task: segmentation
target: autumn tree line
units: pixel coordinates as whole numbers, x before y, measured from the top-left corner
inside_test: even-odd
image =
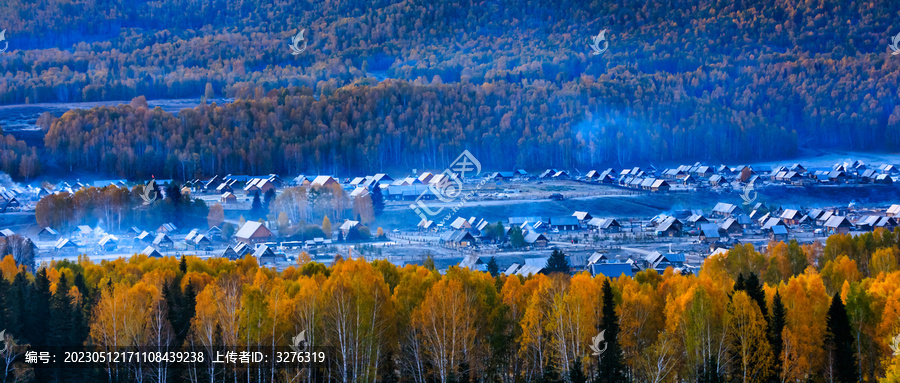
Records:
[[[83,256],[74,262],[60,260],[31,274],[9,257],[0,262],[0,318],[16,354],[44,344],[83,345],[100,348],[147,346],[166,350],[213,349],[218,346],[283,347],[302,331],[311,347],[327,352],[327,362],[312,368],[232,369],[205,363],[169,368],[81,369],[60,374],[15,363],[6,364],[7,380],[66,381],[106,380],[203,381],[474,382],[813,382],[893,382],[900,378],[900,357],[891,354],[891,339],[900,332],[900,270],[898,266],[899,232],[878,231],[856,237],[835,235],[824,246],[774,242],[762,254],[746,245],[708,259],[697,276],[647,271],[619,278],[562,273],[524,277],[502,275],[451,267],[443,275],[429,266],[409,265],[398,267],[386,261],[336,258],[330,267],[299,256],[300,263],[281,271],[259,267],[251,256],[234,262],[219,258],[148,258],[143,255],[96,263]]]
[[[85,187],[71,193],[66,191],[46,195],[39,200],[35,207],[35,220],[40,227],[49,227],[64,233],[74,229],[77,225],[99,226],[106,231],[119,233],[124,232],[134,226],[151,231],[166,223],[174,223],[179,227],[201,227],[206,225],[210,216],[210,209],[201,198],[191,198],[190,193],[176,183],[154,192],[151,197],[156,199],[147,204],[144,198],[144,185],[137,185],[130,189],[110,185],[105,187]]]
[[[98,226],[109,232],[120,233],[134,227],[149,231],[153,231],[164,223],[174,223],[177,227],[188,228],[220,227],[224,240],[229,240],[239,226],[248,220],[261,220],[271,222],[279,237],[289,240],[305,240],[321,237],[331,237],[333,221],[338,227],[346,220],[358,220],[361,225],[347,233],[347,239],[341,231],[339,239],[362,240],[370,238],[373,233],[366,225],[374,221],[376,212],[375,205],[370,194],[361,195],[351,198],[339,184],[328,186],[301,186],[287,187],[277,194],[273,189],[262,195],[255,193],[248,196],[252,201],[248,210],[240,218],[237,225],[226,221],[224,208],[220,202],[209,206],[202,199],[191,197],[189,188],[184,188],[176,183],[155,192],[157,199],[148,204],[144,197],[144,185],[136,185],[130,190],[112,185],[104,187],[86,187],[71,193],[65,191],[44,196],[37,203],[35,209],[36,223],[41,227],[48,227],[64,233],[72,230],[79,225]],[[24,259],[29,257],[16,251],[8,253]]]

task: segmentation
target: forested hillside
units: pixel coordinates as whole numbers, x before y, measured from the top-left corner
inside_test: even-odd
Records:
[[[391,79],[373,86],[351,85],[315,98],[309,88],[291,88],[223,105],[202,106],[173,115],[158,109],[150,110],[138,104],[68,112],[52,124],[45,137],[46,159],[66,169],[147,178],[152,174],[188,179],[210,174],[319,173],[349,175],[395,168],[440,168],[451,161],[466,148],[493,168],[598,166],[605,163],[663,160],[676,157],[709,158],[749,158],[746,147],[760,155],[773,156],[794,150],[795,134],[763,124],[727,109],[708,104],[694,104],[679,112],[673,95],[658,93],[650,82],[631,87],[589,80],[561,89],[550,83],[543,87],[526,87],[502,81],[496,84],[438,84],[418,85]],[[597,128],[576,123],[592,115],[608,122]],[[594,115],[578,105],[590,105]],[[620,108],[631,109],[630,113],[615,112]]]
[[[582,166],[681,159],[736,161],[790,156],[803,146],[860,150],[900,150],[899,58],[889,55],[890,37],[900,31],[900,2],[886,0],[866,1],[825,0],[816,2],[671,0],[650,3],[621,1],[350,1],[311,2],[291,1],[52,1],[31,2],[11,1],[0,4],[0,27],[6,28],[11,51],[0,55],[0,103],[147,99],[223,95],[265,103],[261,96],[274,89],[305,86],[324,103],[343,104],[334,91],[354,83],[348,94],[371,98],[380,91],[366,88],[372,77],[412,81],[427,88],[397,90],[413,101],[419,93],[436,93],[430,109],[438,118],[397,129],[414,137],[454,137],[441,142],[450,151],[473,137],[484,151],[498,132],[507,129],[527,148],[530,135],[549,137],[554,151],[547,166]],[[433,145],[416,138],[405,147],[363,134],[385,121],[360,113],[361,119],[322,120],[331,130],[319,129],[326,146],[318,158],[303,148],[302,170],[355,168],[353,158],[330,158],[328,150],[353,146],[336,138],[351,128],[373,142],[362,144],[355,155],[366,156],[360,171],[380,167],[388,159],[412,165],[434,155]],[[204,173],[217,168],[275,171],[295,165],[266,165],[271,158],[200,166]],[[454,110],[459,102],[472,112],[508,103],[487,120],[457,122]],[[523,104],[506,99],[478,104],[446,95],[476,93],[480,87],[486,94],[521,95]],[[611,49],[599,57],[589,55],[588,38],[606,27]],[[301,56],[290,56],[289,37],[305,27],[310,46]],[[494,166],[505,167],[530,154],[508,149]],[[158,154],[165,161],[182,156],[183,145],[175,144]],[[381,99],[380,111],[390,108],[422,111]],[[279,124],[290,126],[297,121],[274,112]],[[187,125],[185,135],[207,127]],[[511,112],[507,128],[502,127],[505,112]],[[231,108],[249,108],[243,101]]]
[[[338,257],[330,268],[301,255],[299,265],[280,272],[258,266],[252,256],[235,262],[220,258],[148,258],[144,256],[95,263],[82,256],[77,262],[60,261],[31,274],[9,257],[0,262],[0,301],[4,306],[0,320],[16,343],[11,353],[22,353],[26,343],[33,347],[86,345],[102,350],[135,347],[168,350],[212,350],[215,346],[284,347],[303,330],[311,347],[326,354],[326,361],[309,368],[250,369],[209,363],[209,359],[177,369],[136,368],[131,364],[119,364],[120,369],[79,369],[66,376],[88,381],[207,381],[217,376],[228,381],[449,382],[588,382],[603,374],[603,381],[665,382],[782,381],[896,382],[900,375],[900,357],[892,356],[891,340],[900,330],[900,272],[897,267],[899,232],[878,231],[857,237],[835,235],[825,244],[772,243],[766,254],[757,253],[750,244],[707,259],[699,275],[681,276],[670,269],[661,276],[652,270],[614,279],[557,273],[527,277],[496,275],[452,267],[444,274],[418,264],[398,267],[386,261],[343,260]],[[15,363],[12,368],[21,380],[48,381],[50,372]],[[599,359],[591,346],[603,351]]]

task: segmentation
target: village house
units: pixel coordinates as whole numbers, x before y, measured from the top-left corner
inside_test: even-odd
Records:
[[[199,229],[193,229],[185,236],[184,241],[185,242],[192,242],[195,236],[196,237],[199,233]]]
[[[668,192],[671,188],[670,184],[667,181],[663,180],[657,179],[652,181],[652,183],[650,187],[650,191],[655,192]]]
[[[840,170],[834,170],[828,174],[828,179],[830,183],[834,183],[838,184],[847,182],[848,178],[849,178],[845,172]]]
[[[218,226],[213,226],[207,231],[206,235],[209,239],[214,240],[221,240],[222,238],[222,231],[220,227]]]
[[[230,204],[237,203],[237,197],[231,192],[225,192],[225,193],[221,195],[220,200],[221,203],[226,204]]]
[[[739,223],[737,219],[733,218],[727,218],[721,225],[721,229],[725,231],[726,234],[731,237],[738,236],[742,236],[744,232],[744,227]]]
[[[665,272],[666,268],[670,267],[677,268],[684,268],[685,256],[682,254],[675,254],[671,253],[667,254],[662,254],[654,251],[643,258],[645,268],[655,270],[661,274]]]
[[[276,185],[268,179],[257,178],[253,178],[245,185],[243,189],[246,194],[251,195],[258,193],[261,195],[263,195],[270,191],[276,191]]]
[[[471,229],[473,228],[470,222],[467,220],[461,217],[457,217],[450,225],[450,227],[454,230],[466,230]]]
[[[174,246],[174,242],[167,234],[163,233],[158,233],[151,244],[159,248],[171,248]]]
[[[428,184],[434,175],[432,173],[428,172],[423,172],[416,178],[420,179],[418,180],[424,184]]]
[[[855,224],[856,228],[863,231],[871,231],[877,228],[883,228],[892,231],[897,225],[897,221],[892,217],[885,217],[874,215],[868,215],[858,220]]]
[[[621,226],[615,219],[609,218],[593,218],[588,222],[588,226],[597,230],[602,234],[608,234],[617,233],[621,232]]]
[[[543,266],[523,265],[518,263],[514,263],[502,273],[510,276],[515,275],[526,277],[539,274],[543,271]]]
[[[798,225],[800,218],[802,218],[802,214],[798,210],[792,209],[785,209],[782,213],[780,217],[787,225]]]
[[[849,220],[845,217],[839,216],[831,216],[828,220],[824,225],[825,229],[828,234],[846,234],[850,232],[852,225]]]
[[[220,195],[229,192],[233,193],[234,191],[234,186],[236,183],[236,181],[224,181],[214,188],[215,193],[220,194]]]
[[[360,223],[359,221],[351,220],[345,220],[345,222],[341,225],[339,229],[346,239],[351,229],[356,228]]]
[[[728,218],[743,212],[738,206],[732,204],[720,202],[716,204],[712,211],[712,216],[715,217]]]
[[[632,263],[596,263],[589,266],[590,273],[594,277],[601,275],[610,278],[617,278],[623,276],[634,277],[636,271]]]
[[[423,218],[417,225],[417,229],[420,231],[429,231],[434,230],[436,225],[435,226],[434,221],[425,219]]]
[[[58,239],[59,235],[59,233],[55,230],[49,227],[45,227],[41,229],[41,230],[38,234],[38,238],[42,240],[53,240]]]
[[[702,215],[698,214],[691,214],[685,221],[685,225],[689,227],[696,227],[700,224],[709,222],[709,220]]]
[[[474,246],[476,241],[475,237],[467,230],[461,229],[454,230],[448,231],[442,234],[439,241],[443,245],[453,247],[465,247]]]
[[[668,217],[660,223],[656,229],[656,235],[659,237],[672,237],[681,236],[683,225],[679,220],[674,217]]]
[[[177,227],[172,223],[164,223],[158,228],[156,232],[158,233],[169,234],[175,233],[177,231]]]
[[[292,179],[291,181],[291,185],[296,186],[307,187],[309,186],[311,182],[310,178],[305,175],[298,175],[298,176]]]
[[[782,226],[786,227],[787,226],[781,218],[775,217],[768,217],[761,226],[761,231],[768,233],[772,231],[774,227],[778,226]]]
[[[339,184],[337,180],[330,176],[318,176],[309,184],[313,187],[331,187]]]
[[[79,247],[77,243],[69,239],[65,238],[61,238],[54,244],[54,250],[57,252],[61,252],[65,253],[77,251]]]
[[[787,227],[782,225],[778,225],[773,227],[769,234],[770,240],[775,241],[787,241],[789,233]]]
[[[118,243],[118,238],[112,235],[108,234],[102,238],[99,242],[99,246],[102,250],[107,252],[116,250]]]
[[[587,212],[576,211],[571,215],[574,217],[579,221],[582,226],[586,225],[593,217]]]
[[[525,244],[535,247],[545,247],[549,244],[549,240],[543,234],[536,231],[530,231],[525,234],[524,238]]]
[[[210,192],[214,191],[216,187],[221,184],[222,181],[217,174],[209,179],[203,182],[202,183],[202,189],[205,191]]]
[[[150,233],[146,231],[142,231],[141,233],[133,238],[133,242],[138,243],[152,243],[152,242],[155,238],[155,236]]]
[[[573,216],[556,216],[550,218],[550,222],[549,222],[551,229],[555,230],[564,231],[570,231],[579,229],[580,224],[579,220]]]
[[[560,170],[553,174],[551,178],[553,179],[560,180],[566,180],[571,178],[568,172],[564,170]]]
[[[144,254],[150,258],[163,258],[163,256],[157,249],[152,246],[148,246],[143,250],[142,250],[140,254]]]
[[[824,211],[816,220],[817,225],[820,226],[824,226],[826,222],[832,218],[835,215],[833,211]]]
[[[602,263],[606,263],[610,261],[610,257],[605,253],[603,253],[599,251],[596,251],[588,258],[587,263],[588,266],[595,264]]]
[[[710,186],[717,187],[725,185],[729,183],[728,179],[722,175],[718,174],[713,174],[708,180]]]
[[[699,240],[703,243],[713,243],[721,241],[725,236],[725,232],[715,223],[703,223],[699,225]]]
[[[267,245],[260,245],[253,254],[253,257],[257,259],[259,264],[275,264],[280,261],[286,261],[285,255],[276,253]]]
[[[263,223],[255,221],[247,221],[238,231],[235,235],[237,241],[247,244],[261,243],[269,241],[273,236],[273,234]],[[325,234],[329,236],[329,233]]]
[[[0,212],[5,212],[10,209],[13,209],[21,207],[21,205],[17,198],[16,194],[6,188],[0,187]]]
[[[712,166],[700,165],[699,164],[695,166],[690,170],[690,175],[695,177],[702,178],[707,178],[711,176],[715,173],[715,169]]]
[[[495,172],[489,175],[490,179],[498,181],[507,181],[511,180],[515,177],[515,173],[513,172]]]
[[[195,247],[196,249],[200,249],[211,245],[211,239],[206,236],[202,234],[199,234],[195,236],[191,242]]]
[[[900,204],[893,204],[888,208],[886,212],[886,216],[891,217],[900,216]]]
[[[226,247],[226,248],[221,255],[221,257],[227,259],[232,260],[236,260],[240,259],[240,257],[236,251],[230,246]]]

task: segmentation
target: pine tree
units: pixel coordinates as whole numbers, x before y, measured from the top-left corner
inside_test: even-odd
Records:
[[[185,317],[184,313],[185,309],[185,300],[181,290],[175,279],[169,282],[163,283],[162,288],[162,294],[168,308],[167,313],[167,318],[171,326],[176,338],[176,342],[175,346],[180,346],[179,342],[182,338],[184,333],[186,333],[185,324]]]
[[[186,274],[187,272],[187,264],[186,259],[184,255],[182,255],[180,261],[179,265],[179,269],[182,275]]]
[[[264,196],[264,206],[266,210],[270,209],[271,205],[271,203],[275,200],[276,194],[274,188],[270,188],[272,189],[267,190]]]
[[[765,299],[765,295],[761,281],[759,279],[757,274],[751,272],[746,281],[746,292],[753,301],[756,302],[764,318],[768,319],[768,311]]]
[[[92,293],[87,286],[82,273],[77,273],[74,279],[73,285],[77,288],[82,297],[82,300],[85,304],[85,306],[89,307],[93,306],[89,302],[91,299]]]
[[[786,310],[781,298],[780,293],[776,290],[773,301],[772,315],[770,321],[770,326],[771,333],[770,338],[770,342],[772,346],[773,355],[775,359],[773,375],[776,377],[780,376],[782,369],[782,361],[781,354],[783,350],[783,331],[786,324]]]
[[[491,257],[487,265],[487,269],[489,273],[490,273],[492,277],[495,277],[499,275],[499,267],[495,258],[496,257]]]
[[[166,197],[172,205],[177,210],[180,206],[182,202],[182,198],[181,187],[178,185],[173,183],[166,187],[165,192]]]
[[[553,251],[547,261],[544,269],[544,273],[548,274],[553,273],[562,273],[569,274],[570,268],[568,258],[563,252],[557,249]]]
[[[599,370],[599,382],[604,383],[613,383],[626,382],[625,371],[622,351],[618,343],[619,324],[616,312],[612,287],[608,279],[605,280],[602,288],[603,300],[602,310],[603,318],[601,324],[601,330],[604,331],[604,338],[607,348],[600,357]]]
[[[73,313],[68,292],[69,288],[65,273],[60,273],[56,291],[51,297],[50,302],[49,334],[48,339],[49,345],[58,346],[69,346],[74,328],[72,321],[73,317]]]
[[[184,291],[182,302],[183,303],[182,310],[180,314],[180,332],[176,334],[176,341],[178,345],[182,344],[188,336],[191,322],[196,314],[196,300],[197,294],[194,289],[194,287],[191,283],[190,278],[188,278]]]
[[[20,339],[31,339],[26,335],[28,321],[30,313],[27,305],[32,287],[28,282],[25,271],[20,271],[14,278],[12,284],[10,285],[8,299],[5,300],[3,310],[4,314],[7,319],[6,328],[10,333]]]
[[[525,246],[524,235],[521,228],[517,226],[513,226],[510,231],[510,243],[513,248],[521,248]]]
[[[582,363],[580,358],[576,358],[569,371],[569,383],[587,383],[587,377],[583,370]]]
[[[760,309],[764,317],[768,322],[768,310],[765,301],[765,294],[761,283],[756,273],[751,272],[747,278],[744,278],[743,274],[739,274],[738,278],[735,283],[734,292],[743,291],[747,293],[751,300],[755,302]]]
[[[376,183],[373,187],[372,193],[371,194],[373,210],[376,216],[380,216],[384,209],[385,205],[384,198],[380,186]]]
[[[858,382],[860,376],[858,368],[856,351],[850,321],[844,305],[839,294],[835,292],[828,314],[827,329],[825,342],[830,361],[833,382],[845,383]]]
[[[265,213],[262,203],[260,199],[260,194],[257,190],[254,194],[251,206],[250,213],[251,219],[256,219],[264,217]]]
[[[50,282],[47,276],[46,268],[41,268],[38,272],[33,283],[33,289],[27,302],[28,318],[24,324],[25,330],[25,335],[33,346],[41,346],[48,345],[48,320],[50,317],[50,301],[51,297],[50,288]]]

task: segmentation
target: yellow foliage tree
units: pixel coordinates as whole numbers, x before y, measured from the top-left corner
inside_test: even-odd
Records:
[[[457,373],[457,369],[461,362],[466,360],[466,351],[471,349],[475,338],[475,333],[470,319],[473,314],[472,305],[470,298],[459,281],[448,279],[443,279],[434,285],[428,292],[423,302],[413,313],[413,324],[422,335],[425,353],[429,358],[434,369],[436,377],[443,383],[448,383],[453,375]]]
[[[732,296],[732,300],[729,306],[727,321],[729,340],[734,358],[731,362],[737,365],[736,376],[731,376],[734,380],[746,383],[763,382],[767,380],[773,361],[771,347],[767,339],[767,324],[760,309],[744,291],[738,291]]]

